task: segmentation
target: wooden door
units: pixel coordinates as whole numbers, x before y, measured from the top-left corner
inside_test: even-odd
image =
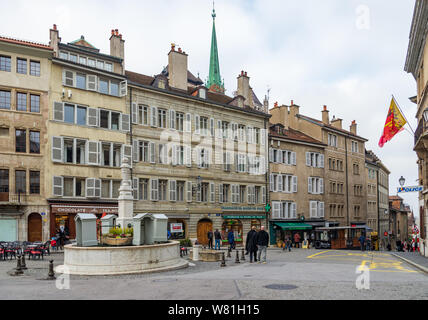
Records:
[[[197,231],[197,239],[200,245],[208,245],[208,237],[207,235],[208,231],[212,230],[212,222],[208,220],[202,220],[198,222]]]
[[[36,213],[33,213],[29,215],[28,220],[28,241],[31,242],[42,241],[42,218],[40,214]]]

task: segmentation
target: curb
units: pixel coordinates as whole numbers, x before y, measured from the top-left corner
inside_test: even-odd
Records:
[[[398,258],[415,267],[425,273],[428,274],[428,268],[422,266],[414,262],[400,256],[394,253],[389,253],[393,256]]]

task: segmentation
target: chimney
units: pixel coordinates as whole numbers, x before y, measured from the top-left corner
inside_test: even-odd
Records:
[[[252,107],[252,98],[250,92],[249,79],[251,79],[247,76],[247,72],[241,71],[241,73],[238,77],[238,88],[237,93],[238,95],[242,95],[245,99],[245,104],[251,107]]]
[[[124,74],[125,72],[125,40],[122,39],[122,34],[119,34],[119,31],[120,30],[116,29],[111,31],[110,42],[110,55],[116,57],[121,58],[122,60],[122,69],[120,73]]]
[[[357,135],[357,124],[355,120],[353,120],[350,127],[350,132],[355,135]]]
[[[324,105],[322,113],[322,122],[327,125],[331,124],[330,123],[329,116],[329,110],[328,112],[327,107],[328,106]]]
[[[169,80],[169,85],[175,88],[187,91],[188,87],[188,55],[186,54],[179,48],[177,52],[175,49],[175,44],[171,44],[171,50],[168,55],[168,60],[169,62],[168,66]]]
[[[54,56],[57,57],[59,56],[58,52],[59,50],[59,46],[58,46],[61,41],[61,39],[59,36],[59,32],[56,24],[54,24],[52,29],[50,29],[50,39],[49,46],[53,48],[54,52]]]
[[[278,103],[275,103],[275,108],[271,109],[270,113],[272,116],[270,120],[271,124],[282,124],[286,130],[289,126],[289,113],[288,106],[284,105],[278,106]]]
[[[297,116],[299,113],[299,106],[294,104],[294,102],[292,99],[289,109],[290,110],[289,115],[289,127],[293,128],[291,129],[299,130],[298,125],[298,120]]]
[[[337,118],[337,120],[334,116],[331,122],[331,125],[336,128],[341,129],[342,129],[342,119]]]

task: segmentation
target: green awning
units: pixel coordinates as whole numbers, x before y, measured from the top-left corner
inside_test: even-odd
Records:
[[[308,224],[302,223],[291,223],[275,222],[274,224],[279,227],[283,229],[281,230],[312,230],[312,226]]]

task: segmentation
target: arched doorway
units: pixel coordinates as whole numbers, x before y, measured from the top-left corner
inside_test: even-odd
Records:
[[[212,231],[213,225],[212,221],[208,219],[203,219],[199,221],[197,227],[197,239],[200,245],[208,245],[208,231]]]
[[[29,242],[42,241],[42,218],[40,214],[36,213],[33,213],[28,216],[28,240]]]

